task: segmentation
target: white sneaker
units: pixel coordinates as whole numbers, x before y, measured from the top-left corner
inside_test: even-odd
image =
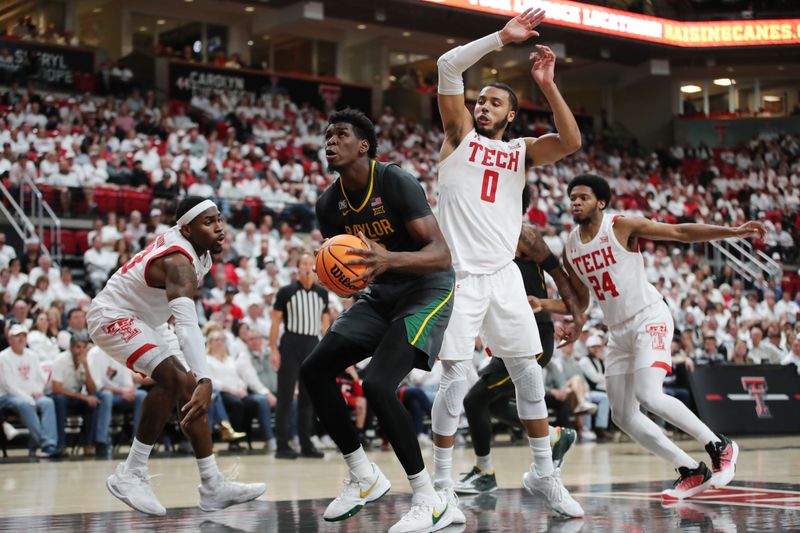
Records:
[[[265,442],[264,450],[270,453],[274,453],[277,449],[277,445],[276,440],[275,438],[272,438]]]
[[[410,510],[396,523],[389,529],[389,533],[403,533],[432,532],[441,530],[453,523],[454,514],[445,491],[436,492],[436,497],[421,493],[415,493],[412,497],[412,505]]]
[[[208,512],[221,510],[231,506],[247,502],[255,499],[262,495],[266,489],[265,483],[244,483],[236,482],[226,478],[220,474],[217,481],[207,484],[201,484],[198,488],[200,495],[200,501],[199,506],[201,510]]]
[[[443,489],[442,492],[446,497],[448,504],[448,509],[453,515],[452,524],[466,524],[466,519],[464,514],[459,507],[459,499],[452,487],[449,488]]]
[[[585,442],[593,442],[597,441],[597,436],[593,431],[589,430],[583,430],[581,433],[581,440]]]
[[[353,516],[365,505],[378,499],[387,493],[392,485],[377,465],[372,462],[373,474],[365,479],[352,478],[344,480],[342,493],[327,506],[323,516],[324,520],[331,522],[344,520]]]
[[[20,434],[20,431],[15,428],[8,422],[3,422],[2,427],[4,433],[8,442],[13,441],[16,436]]]
[[[145,514],[156,516],[162,516],[166,514],[166,510],[160,503],[151,488],[149,482],[150,477],[145,470],[133,469],[127,470],[124,463],[120,463],[114,473],[107,478],[106,485],[110,493],[133,509]]]
[[[319,436],[315,435],[312,435],[309,439],[313,446],[318,449],[322,449],[322,444]]]
[[[563,515],[573,518],[579,518],[584,516],[584,511],[578,502],[573,499],[563,484],[560,478],[560,469],[555,469],[553,473],[547,476],[539,476],[538,473],[531,471],[526,472],[523,476],[523,486],[534,496],[536,492],[544,496],[549,506],[555,511]]]

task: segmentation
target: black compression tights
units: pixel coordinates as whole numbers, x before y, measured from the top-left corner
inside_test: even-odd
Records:
[[[415,361],[423,354],[407,342],[405,326],[401,319],[391,324],[381,342],[372,355],[372,359],[366,369],[362,385],[369,406],[377,416],[382,430],[390,441],[397,457],[408,475],[413,475],[423,470],[424,464],[411,417],[398,398],[396,392],[398,385],[414,366]],[[349,412],[335,379],[346,368],[364,359],[369,355],[365,349],[334,332],[329,332],[314,349],[301,366],[301,378],[306,386],[319,419],[342,453],[346,455],[357,450],[360,445],[358,434],[351,420]]]

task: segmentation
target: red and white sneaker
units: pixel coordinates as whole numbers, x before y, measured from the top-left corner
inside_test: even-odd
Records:
[[[738,457],[739,449],[737,443],[723,435],[719,435],[720,441],[715,443],[709,442],[705,447],[711,458],[713,475],[712,484],[715,488],[725,487],[734,479],[736,462]]]
[[[674,483],[672,488],[664,490],[661,494],[663,500],[683,500],[694,496],[706,490],[711,486],[712,473],[702,461],[697,468],[693,469],[682,467],[678,469],[680,476]]]

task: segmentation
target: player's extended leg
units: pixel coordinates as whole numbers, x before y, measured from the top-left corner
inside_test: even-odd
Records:
[[[607,375],[607,390],[611,407],[612,419],[617,426],[648,450],[669,462],[680,472],[681,476],[672,488],[661,493],[664,497],[683,499],[699,493],[709,487],[711,482],[711,471],[702,463],[698,463],[665,436],[657,424],[642,413],[637,395],[636,374]]]
[[[390,529],[390,533],[400,533],[422,531],[434,531],[443,528],[457,520],[461,524],[466,520],[455,505],[449,505],[448,494],[437,493],[425,466],[411,417],[396,394],[397,387],[414,366],[429,359],[426,354],[408,343],[405,322],[397,319],[390,326],[365,371],[363,383],[364,394],[370,407],[375,411],[383,431],[389,440],[408,477],[413,492],[411,509]]]
[[[151,375],[155,382],[143,402],[141,419],[137,434],[133,441],[126,462],[119,465],[116,471],[107,481],[107,487],[112,494],[134,509],[143,513],[160,516],[166,514],[166,510],[157,499],[148,482],[148,460],[154,444],[160,435],[183,390],[183,384],[185,371],[173,356],[160,363]]]
[[[713,476],[712,484],[717,487],[725,486],[732,480],[735,472],[735,464],[738,453],[738,445],[726,437],[717,435],[692,412],[686,405],[676,398],[663,393],[663,383],[666,373],[665,369],[658,367],[637,369],[635,376],[635,385],[636,397],[645,409],[658,416],[690,435],[703,445],[711,457]]]
[[[338,521],[346,519],[354,515],[366,504],[376,500],[388,492],[391,486],[387,478],[375,464],[370,462],[360,442],[358,432],[352,422],[347,405],[335,378],[348,367],[364,359],[371,350],[361,346],[337,333],[329,331],[302,364],[300,370],[300,377],[308,392],[318,418],[332,439],[337,445],[349,467],[350,475],[340,495],[329,504],[322,517],[327,521]]]
[[[493,358],[487,366],[481,370],[478,381],[474,384],[465,397],[463,404],[469,427],[470,434],[476,459],[476,465],[453,487],[458,494],[475,494],[494,491],[497,487],[496,479],[491,459],[492,413],[499,409],[506,410],[509,406],[509,400],[514,394],[513,384],[500,358]],[[511,417],[516,418],[516,411]]]
[[[441,360],[443,368],[438,390],[433,405],[431,418],[434,444],[434,481],[437,489],[449,488],[453,486],[452,473],[452,457],[459,417],[468,388],[467,377],[472,365],[471,360]]]
[[[189,425],[181,424],[182,430],[190,440],[197,462],[201,478],[199,507],[204,511],[215,511],[252,500],[262,495],[266,489],[266,485],[262,483],[240,483],[227,479],[219,472],[213,452],[213,443],[207,415],[194,419]],[[182,376],[182,385],[177,403],[179,417],[184,417],[181,409],[191,398],[195,388],[196,382],[192,374],[181,368]]]
[[[538,492],[546,498],[548,503],[555,511],[570,517],[581,517],[584,513],[582,508],[570,495],[561,482],[560,471],[554,468],[550,443],[547,408],[544,399],[545,391],[541,367],[533,357],[515,357],[503,359],[516,389],[517,406],[519,417],[526,429],[534,460],[529,471],[523,475],[523,484],[530,493]]]

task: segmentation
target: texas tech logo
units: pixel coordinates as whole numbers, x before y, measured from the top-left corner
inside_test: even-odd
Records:
[[[742,377],[741,380],[743,388],[756,400],[756,413],[759,418],[771,418],[772,416],[766,403],[767,383],[765,377]]]
[[[665,350],[665,339],[668,333],[668,329],[666,323],[658,323],[656,324],[650,324],[646,326],[646,331],[650,334],[652,342],[652,348],[655,350]]]
[[[110,336],[119,335],[123,342],[127,343],[132,339],[141,333],[140,329],[133,327],[133,318],[125,318],[113,322],[104,326],[103,328],[105,333]]]

